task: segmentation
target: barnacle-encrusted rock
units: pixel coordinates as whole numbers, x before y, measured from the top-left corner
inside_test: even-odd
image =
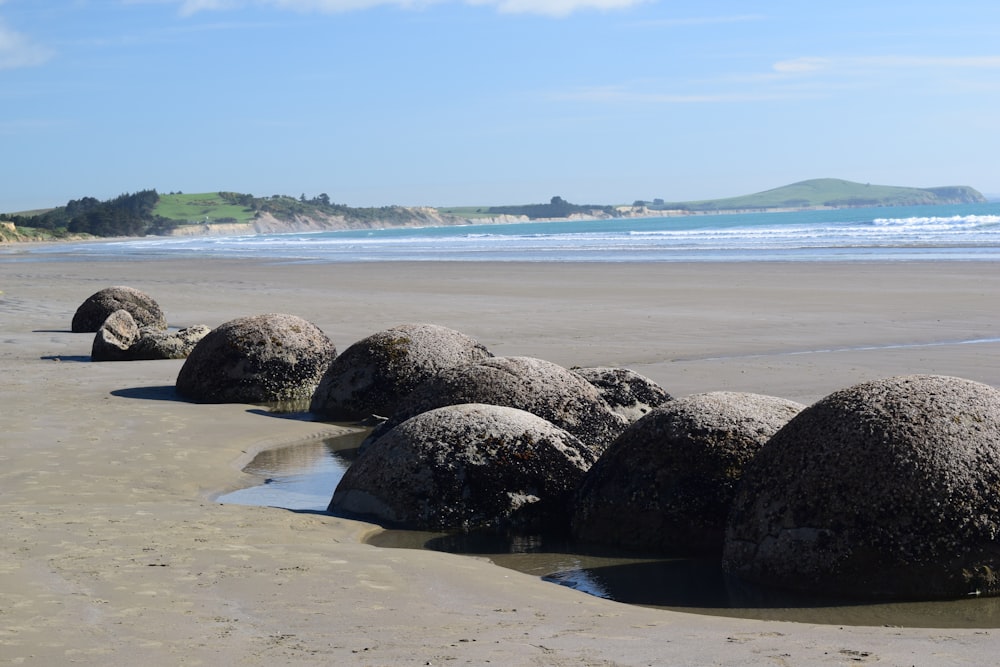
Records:
[[[311,411],[322,418],[345,421],[363,419],[373,415],[388,416],[395,412],[398,402],[419,384],[443,369],[475,362],[492,356],[482,344],[461,332],[433,324],[403,324],[374,334],[352,345],[333,361],[325,373],[312,399]]]
[[[578,494],[573,521],[573,534],[581,540],[674,554],[716,554],[721,553],[726,517],[745,465],[774,433],[805,406],[779,398],[748,393],[712,392],[670,400],[632,424],[608,449],[587,474]]]
[[[661,405],[672,398],[659,384],[629,369],[609,367],[572,368],[571,370],[595,386],[612,409],[630,422],[634,422],[654,408]]]
[[[115,286],[100,290],[86,299],[78,308],[72,320],[71,330],[76,333],[85,332],[96,332],[110,315],[118,310],[127,310],[139,327],[152,327],[158,329],[167,329],[166,317],[159,305],[148,295],[136,289],[125,286]]]
[[[731,514],[724,551],[724,569],[749,581],[803,591],[885,599],[941,598],[1000,593],[1000,540],[1000,390],[964,379],[930,375],[909,375],[867,382],[831,394],[796,416],[765,445],[748,467]]]
[[[573,435],[534,415],[514,408],[477,404],[452,405],[425,412],[398,425],[364,451],[346,472],[331,499],[330,511],[362,515],[393,524],[429,530],[502,526],[537,526],[566,522],[570,496],[595,458]]]
[[[320,329],[300,317],[284,314],[264,314],[231,320],[213,330],[196,344],[178,374],[176,388],[178,395],[197,401],[211,403],[240,402],[267,402],[305,400],[311,397],[323,373],[336,355],[335,346]]]
[[[554,363],[530,357],[493,357],[474,363],[443,370],[420,385],[401,401],[391,418],[375,430],[362,447],[366,447],[390,429],[409,418],[433,408],[464,403],[480,403],[505,406],[524,410],[547,420],[573,434],[598,455],[628,426],[625,419],[611,410],[596,387],[574,373]]]

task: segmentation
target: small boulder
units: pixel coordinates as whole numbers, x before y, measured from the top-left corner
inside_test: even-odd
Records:
[[[130,359],[129,353],[133,345],[139,340],[140,334],[139,328],[131,314],[126,310],[120,309],[111,313],[100,326],[94,338],[91,354],[91,360],[96,362],[109,361],[122,361]]]
[[[1000,594],[1000,391],[987,385],[958,378],[929,375],[909,375],[871,381],[835,392],[801,412],[767,443],[747,468],[729,520],[723,557],[724,570],[750,582],[812,593],[871,599],[923,599]]]
[[[494,357],[474,363],[443,370],[424,382],[402,400],[389,420],[374,430],[362,447],[366,447],[386,432],[407,419],[434,408],[465,403],[480,403],[518,408],[536,415],[573,434],[598,455],[626,428],[627,422],[610,408],[593,385],[574,373],[551,362],[529,357]]]
[[[322,375],[336,354],[335,346],[318,327],[300,317],[284,314],[266,314],[234,319],[214,329],[196,344],[178,374],[176,388],[178,395],[192,400],[209,403],[244,402],[248,403],[306,400],[311,397]]]
[[[612,409],[631,423],[672,398],[659,384],[629,369],[608,367],[595,367],[591,368],[575,368],[571,370],[595,386]]]
[[[150,327],[158,329],[167,329],[166,317],[159,305],[148,295],[136,289],[125,286],[116,286],[103,289],[88,297],[78,308],[72,320],[71,330],[76,333],[85,332],[96,332],[110,315],[117,310],[127,310],[139,327]]]
[[[421,383],[443,369],[475,362],[492,356],[484,346],[469,336],[448,328],[431,324],[404,324],[374,334],[352,345],[334,360],[323,376],[312,400],[311,411],[321,418],[344,421],[366,419],[373,415],[388,416],[394,412],[400,400]]]
[[[130,350],[130,358],[134,360],[179,359],[187,358],[193,350],[197,343],[212,330],[208,325],[195,325],[174,331],[166,331],[149,328],[140,329],[139,338]]]
[[[722,548],[726,518],[744,468],[766,441],[805,406],[785,399],[748,393],[712,392],[670,400],[635,422],[614,442],[589,471],[577,495],[572,531],[579,540],[680,555],[718,555]]]
[[[594,459],[589,450],[572,435],[534,415],[514,408],[477,404],[452,405],[422,413],[398,425],[360,455],[344,475],[332,497],[328,510],[364,516],[395,525],[424,530],[471,529],[483,527],[536,527],[567,522],[569,497]]]

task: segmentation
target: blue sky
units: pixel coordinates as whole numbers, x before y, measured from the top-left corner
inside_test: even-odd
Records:
[[[147,188],[189,192],[231,190],[259,195],[327,193],[335,202],[353,205],[480,205],[542,202],[557,194],[574,203],[630,203],[636,199],[688,200],[746,194],[809,178],[830,177],[890,185],[970,185],[988,194],[1000,193],[1000,4],[993,0],[824,1],[496,0],[0,0],[0,211],[21,211],[91,195],[103,199]]]

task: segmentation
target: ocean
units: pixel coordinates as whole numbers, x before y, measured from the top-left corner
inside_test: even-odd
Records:
[[[146,237],[141,239],[59,244],[16,249],[41,259],[45,254],[71,255],[77,259],[197,257],[254,258],[293,263],[409,261],[632,262],[953,260],[958,261],[991,261],[1000,259],[1000,201],[985,204],[704,215],[635,219],[536,222],[370,230],[272,234],[223,237]]]

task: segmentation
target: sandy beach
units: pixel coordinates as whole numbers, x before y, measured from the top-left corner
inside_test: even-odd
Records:
[[[87,296],[109,285],[130,285],[157,299],[172,327],[220,323],[239,316],[271,312],[296,314],[317,324],[341,350],[370,333],[405,322],[433,322],[475,336],[495,354],[535,356],[567,366],[622,365],[650,377],[675,396],[713,390],[752,391],[809,403],[856,382],[903,373],[949,374],[1000,386],[1000,270],[991,262],[908,263],[586,264],[394,263],[293,265],[238,260],[58,261],[8,253],[0,256],[0,359],[2,363],[0,442],[0,544],[0,663],[39,665],[663,665],[918,665],[993,664],[1000,649],[1000,630],[834,626],[719,618],[623,605],[541,581],[477,558],[422,551],[379,548],[362,543],[374,526],[323,515],[217,503],[216,495],[252,482],[240,469],[259,451],[339,431],[336,425],[279,418],[250,405],[197,405],[178,400],[172,389],[181,361],[90,363],[91,334],[69,333],[73,313]]]

